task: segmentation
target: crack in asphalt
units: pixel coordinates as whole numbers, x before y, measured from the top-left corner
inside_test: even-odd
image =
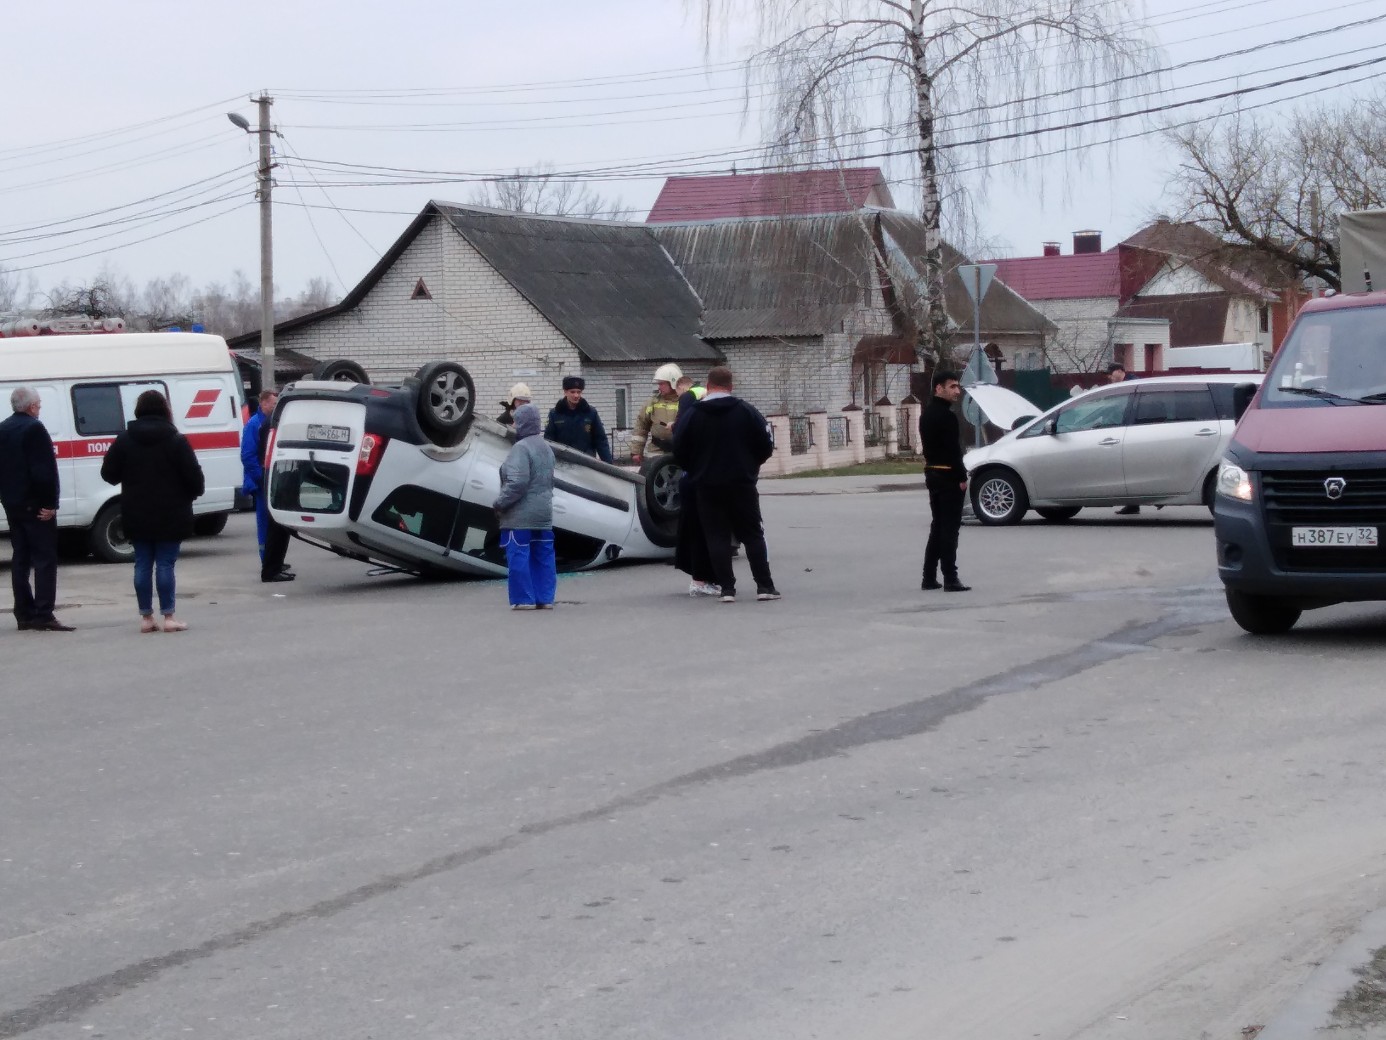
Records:
[[[325,919],[425,879],[445,873],[514,848],[550,833],[644,807],[690,788],[842,755],[850,750],[889,740],[899,740],[931,731],[952,716],[975,709],[990,698],[1047,685],[1146,649],[1156,640],[1225,618],[1225,608],[1201,601],[1206,588],[1171,590],[1167,611],[1154,621],[1132,624],[1075,649],[1028,663],[946,692],[872,712],[797,739],[678,776],[590,809],[526,825],[500,839],[436,857],[410,870],[384,875],[366,884],[302,908],[268,917],[192,946],[151,957],[45,995],[26,1006],[0,1013],[0,1040],[9,1040],[49,1024],[62,1022],[157,978],[167,971],[234,949],[296,924]]]

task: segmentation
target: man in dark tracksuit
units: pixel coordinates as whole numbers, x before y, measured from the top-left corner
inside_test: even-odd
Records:
[[[742,542],[757,586],[757,601],[781,599],[771,577],[756,485],[761,465],[773,454],[774,447],[768,423],[752,405],[732,395],[732,373],[725,367],[715,367],[707,375],[707,394],[674,424],[673,452],[692,483],[712,571],[720,590],[722,603],[735,603],[735,576],[732,565],[731,542],[733,534]]]
[[[957,563],[957,547],[967,487],[967,473],[963,461],[959,424],[951,405],[962,397],[959,377],[956,372],[940,369],[932,377],[932,397],[922,413],[919,424],[920,440],[925,460],[926,486],[929,494],[932,521],[926,548],[921,588],[927,590],[942,588],[951,592],[962,592],[971,589],[959,581]],[[940,584],[937,573],[941,567],[944,581]]]
[[[0,425],[0,499],[9,525],[12,554],[12,580],[15,620],[20,631],[72,631],[55,618],[57,562],[57,514],[59,502],[59,475],[52,438],[38,417],[42,404],[38,393],[29,387],[17,387],[10,396],[13,414]]]

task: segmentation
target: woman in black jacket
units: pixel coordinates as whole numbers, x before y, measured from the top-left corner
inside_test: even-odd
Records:
[[[153,616],[153,593],[156,585],[164,632],[185,631],[186,624],[175,619],[175,565],[183,540],[192,534],[193,519],[192,502],[205,491],[204,476],[190,443],[175,427],[167,399],[157,390],[147,390],[136,399],[135,418],[110,446],[100,472],[106,482],[122,486],[121,507],[124,532],[135,548],[134,586],[144,634],[159,631]]]

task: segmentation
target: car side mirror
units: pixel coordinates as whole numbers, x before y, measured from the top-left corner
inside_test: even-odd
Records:
[[[1236,384],[1233,390],[1232,398],[1233,406],[1233,417],[1235,421],[1240,419],[1249,406],[1257,391],[1257,385],[1250,383]]]
[[[1045,421],[1043,428],[1045,433],[1052,436],[1057,434],[1057,427],[1056,420],[1051,418]]]

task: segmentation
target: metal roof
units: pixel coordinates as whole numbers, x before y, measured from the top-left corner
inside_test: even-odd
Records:
[[[880,205],[893,206],[893,201],[881,170],[876,167],[808,170],[776,173],[673,177],[667,179],[647,218],[648,223],[771,216],[787,216],[855,211],[872,201]]]

